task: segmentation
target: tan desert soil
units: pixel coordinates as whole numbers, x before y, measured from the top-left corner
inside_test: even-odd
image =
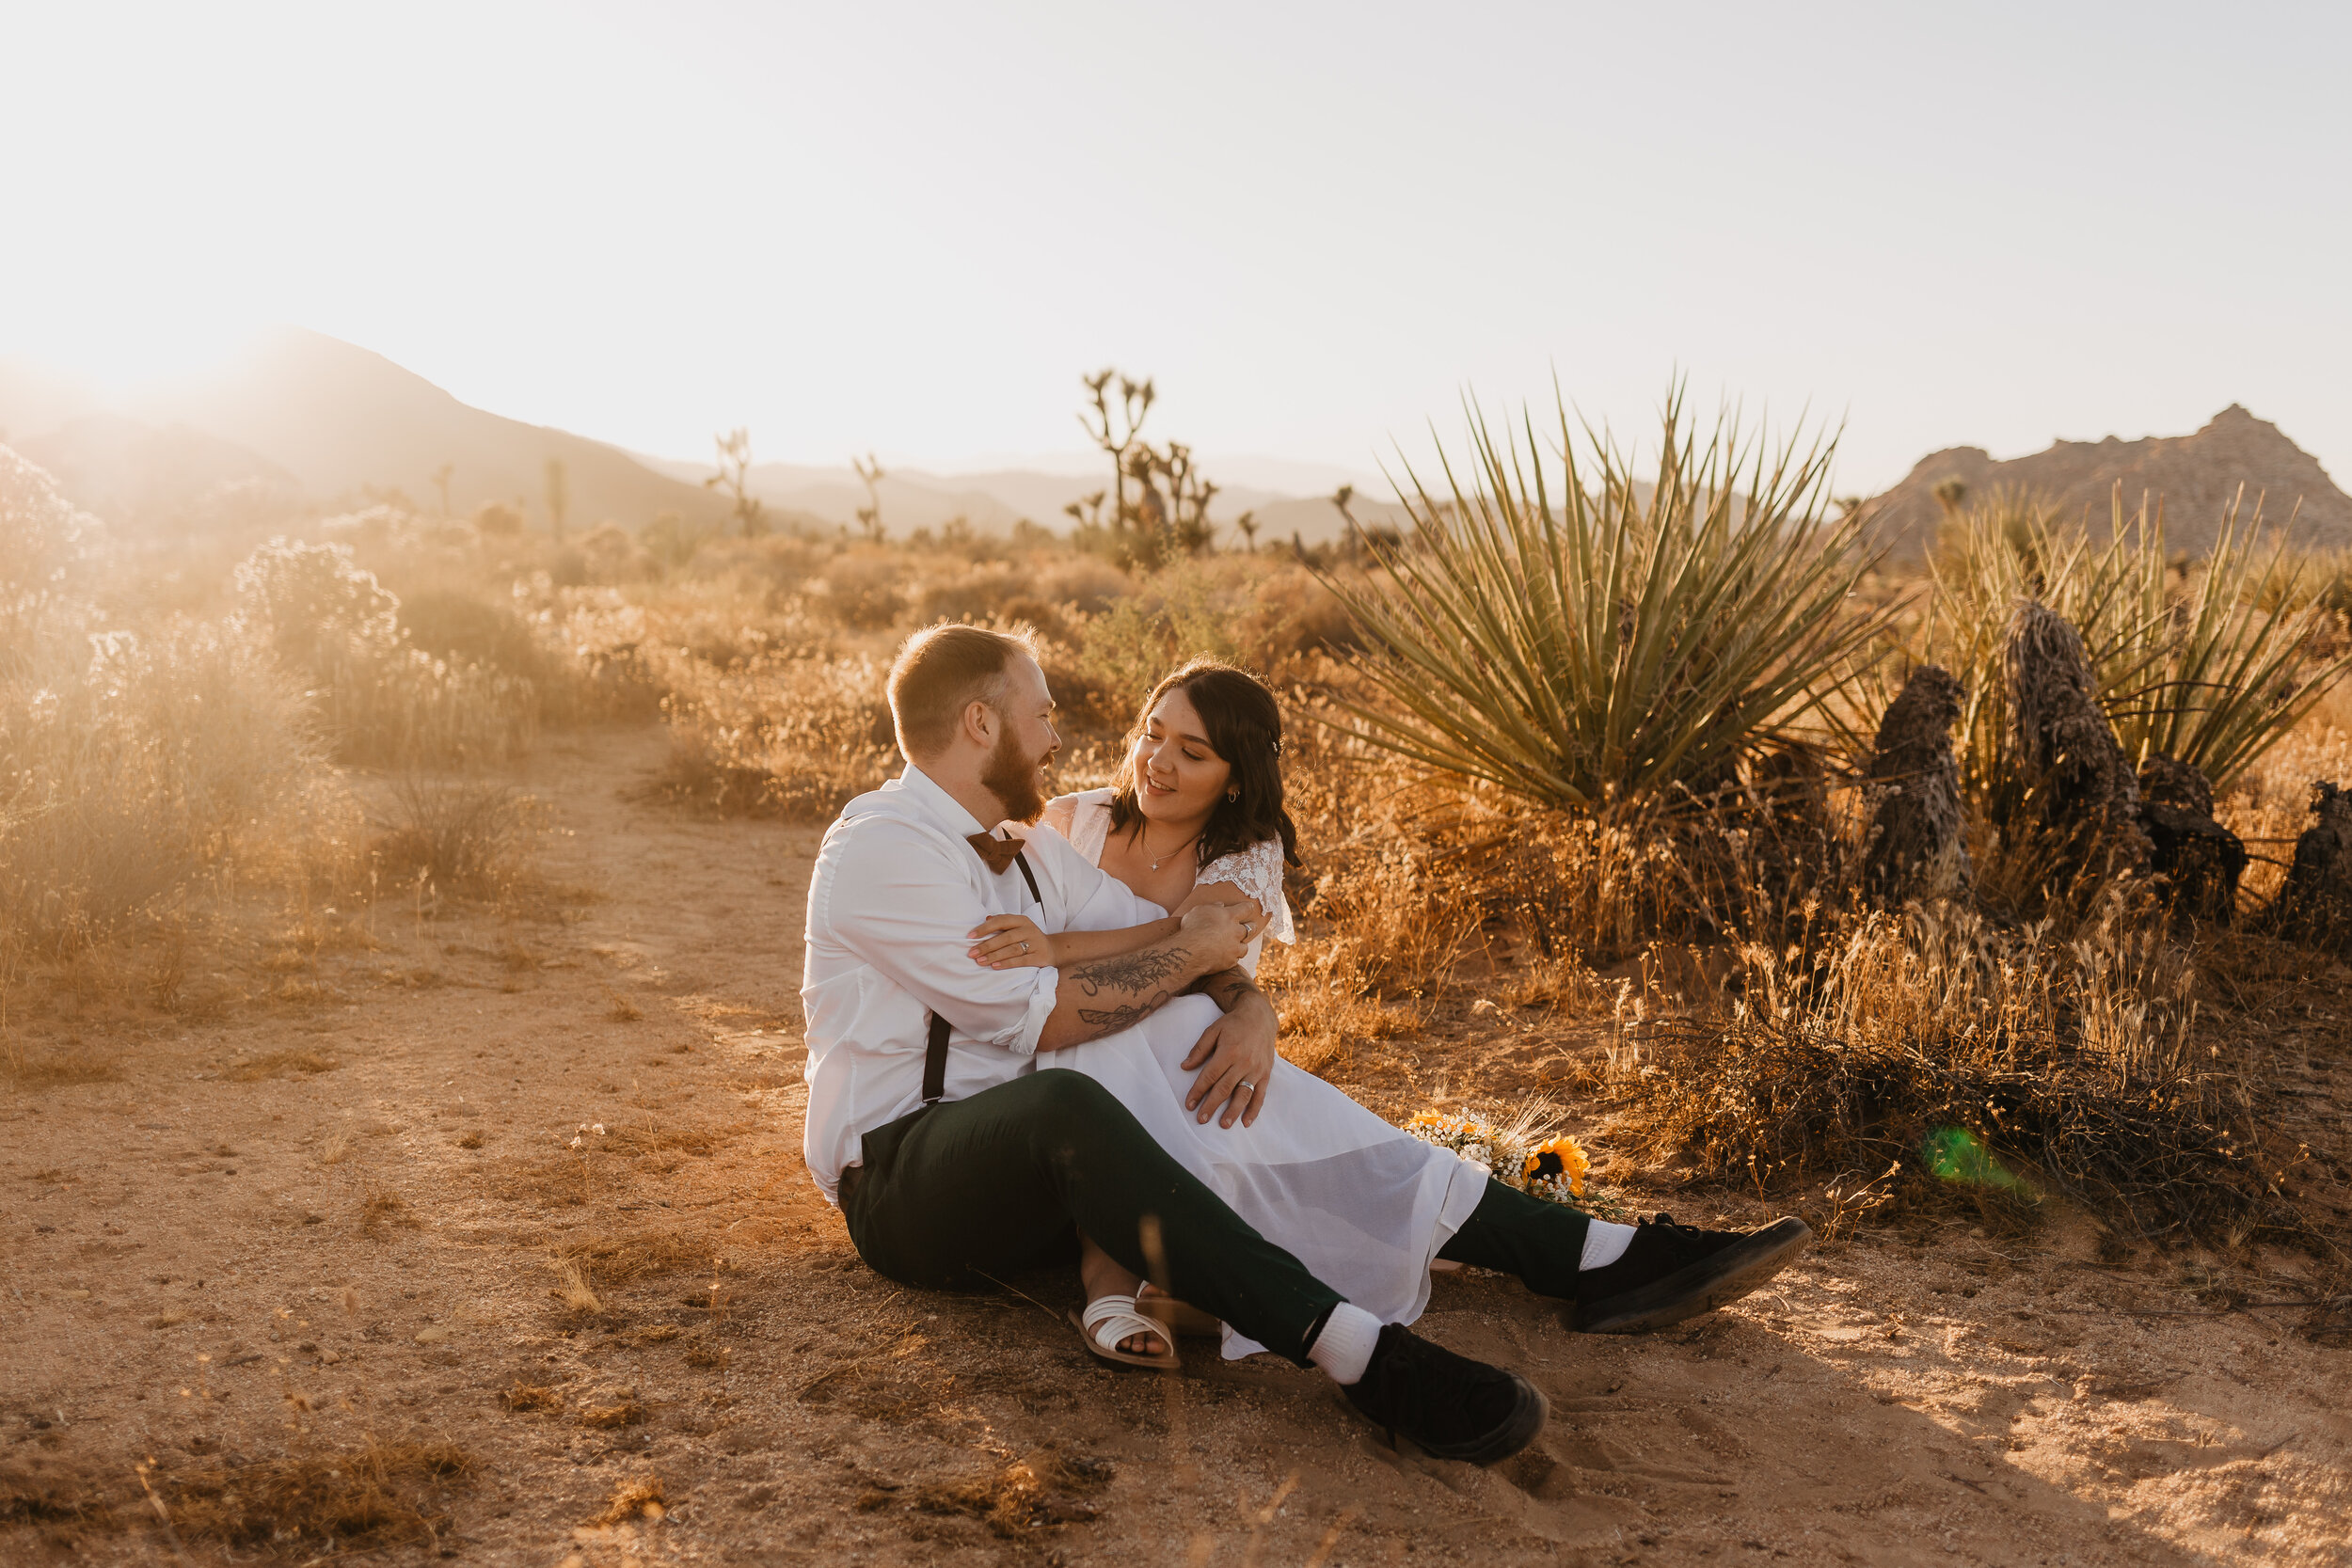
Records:
[[[1180,1377],[1114,1370],[1089,1359],[1057,1315],[1076,1299],[1073,1275],[1044,1271],[984,1298],[906,1291],[865,1269],[800,1165],[799,928],[815,831],[695,819],[625,798],[659,759],[657,734],[621,731],[551,745],[522,781],[547,804],[541,869],[560,890],[542,917],[378,905],[281,998],[226,1005],[211,1022],[92,1005],[16,1023],[28,1051],[82,1051],[116,1064],[113,1080],[11,1088],[1,1102],[0,1464],[112,1501],[108,1516],[0,1524],[0,1561],[213,1562],[225,1548],[165,1532],[134,1468],[151,1457],[159,1488],[206,1466],[414,1437],[455,1442],[478,1463],[435,1507],[435,1536],[370,1549],[372,1561],[1313,1563],[2332,1563],[2352,1560],[2352,1354],[2296,1336],[2299,1308],[2214,1313],[2182,1288],[2179,1259],[2098,1262],[2085,1225],[2053,1224],[2024,1243],[1947,1227],[1918,1246],[1890,1229],[1819,1252],[1736,1308],[1651,1339],[1580,1338],[1513,1281],[1442,1275],[1422,1328],[1451,1347],[1523,1369],[1551,1399],[1551,1425],[1530,1451],[1488,1472],[1402,1455],[1350,1415],[1319,1374],[1193,1348]],[[1369,1045],[1336,1074],[1393,1114],[1412,1085],[1477,1075],[1476,1039]],[[1499,1070],[1540,1053],[1542,1029],[1494,1022],[1485,1046]],[[598,1525],[616,1491],[653,1477],[667,1513]],[[567,1306],[554,1258],[569,1250],[600,1307]]]

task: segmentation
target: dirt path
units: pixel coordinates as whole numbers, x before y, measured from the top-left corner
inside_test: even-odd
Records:
[[[2152,1263],[2105,1268],[2063,1225],[2024,1245],[1965,1236],[1916,1248],[1889,1234],[1811,1258],[1760,1296],[1675,1335],[1635,1341],[1577,1337],[1511,1281],[1441,1277],[1423,1329],[1454,1348],[1527,1370],[1554,1402],[1539,1445],[1492,1472],[1400,1456],[1352,1418],[1318,1374],[1195,1353],[1178,1379],[1105,1369],[1057,1321],[1075,1280],[1047,1274],[989,1299],[905,1292],[864,1269],[800,1167],[799,929],[814,831],[693,820],[623,798],[659,759],[659,735],[630,731],[551,745],[523,782],[547,803],[547,918],[477,911],[438,919],[387,902],[286,961],[277,990],[204,1022],[99,1009],[17,1024],[30,1050],[94,1050],[114,1078],[9,1091],[0,1107],[2,1466],[0,1560],[207,1560],[220,1549],[160,1528],[134,1466],[151,1458],[177,1533],[265,1511],[246,1460],[446,1440],[474,1456],[471,1476],[420,1492],[436,1532],[376,1557],[542,1563],[1063,1560],[1104,1563],[1705,1562],[2272,1563],[2352,1561],[2352,1356],[2296,1338],[2291,1314],[2262,1309],[2205,1320]],[[613,1498],[655,1481],[663,1517]]]

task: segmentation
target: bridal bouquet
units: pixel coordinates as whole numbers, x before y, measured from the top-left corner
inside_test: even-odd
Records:
[[[1597,1213],[1620,1208],[1615,1199],[1586,1192],[1591,1160],[1575,1137],[1553,1132],[1546,1105],[1528,1108],[1501,1127],[1472,1113],[1427,1111],[1409,1118],[1404,1131],[1485,1168],[1498,1180],[1537,1197]]]

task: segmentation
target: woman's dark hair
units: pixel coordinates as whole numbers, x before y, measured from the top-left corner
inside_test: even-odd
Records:
[[[1280,762],[1283,721],[1275,697],[1255,676],[1215,660],[1194,659],[1162,679],[1148,696],[1127,738],[1110,802],[1112,832],[1127,832],[1141,821],[1135,761],[1136,745],[1163,697],[1181,689],[1200,717],[1210,748],[1232,768],[1229,786],[1238,797],[1219,800],[1197,844],[1201,865],[1270,838],[1279,838],[1287,863],[1299,865],[1295,828],[1285,808]]]

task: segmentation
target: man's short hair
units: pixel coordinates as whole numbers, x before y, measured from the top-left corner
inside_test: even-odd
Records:
[[[950,744],[966,705],[977,701],[1001,705],[1009,670],[1015,656],[1036,657],[1036,650],[1028,638],[964,625],[935,626],[912,635],[899,650],[888,675],[887,691],[899,751],[911,761],[937,755]]]

